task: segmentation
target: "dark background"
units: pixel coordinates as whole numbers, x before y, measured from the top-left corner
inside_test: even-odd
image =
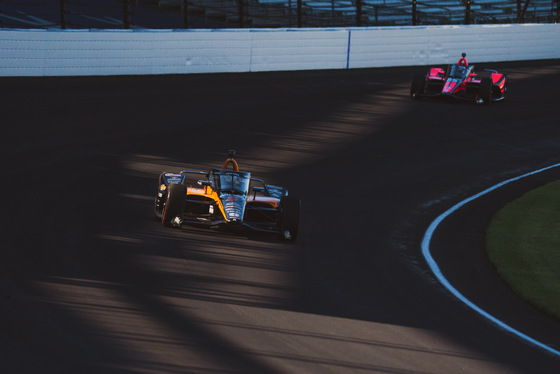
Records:
[[[0,370],[4,373],[200,373],[221,372],[242,373],[558,373],[560,359],[500,329],[457,301],[434,279],[420,251],[421,240],[430,223],[454,204],[506,179],[560,162],[560,135],[557,112],[560,65],[557,61],[484,64],[509,74],[510,82],[507,101],[489,106],[433,100],[412,101],[408,96],[411,76],[425,68],[166,76],[0,78],[0,101],[2,109],[0,223]],[[159,172],[220,167],[229,149],[237,149],[240,168],[273,184],[285,186],[303,201],[300,237],[295,244],[278,242],[273,235],[222,232],[188,227],[177,230],[162,227],[152,213]],[[495,211],[524,192],[559,178],[560,171],[556,169],[516,182],[462,208],[437,228],[431,250],[447,279],[472,302],[513,327],[558,350],[560,325],[522,302],[499,280],[484,254],[484,229]]]

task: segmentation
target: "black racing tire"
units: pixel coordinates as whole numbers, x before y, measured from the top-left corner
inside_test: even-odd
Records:
[[[162,190],[161,187],[164,183],[163,176],[164,178],[165,173],[161,173],[158,180],[157,190],[155,195],[154,202],[154,212],[158,220],[161,221],[161,220],[163,213],[163,209],[167,196],[167,190],[166,188]]]
[[[280,234],[280,238],[284,240],[295,241],[297,238],[299,232],[300,214],[301,202],[299,198],[290,196],[283,196],[280,202],[280,220],[279,224]],[[287,230],[290,234],[288,238],[284,235]]]
[[[482,78],[480,85],[479,96],[483,101],[485,105],[490,105],[492,102],[492,92],[493,82],[491,78]]]
[[[178,216],[182,218],[185,204],[186,202],[186,195],[187,189],[186,185],[180,184],[170,184],[167,189],[167,197],[163,209],[162,220],[162,224],[167,227],[172,226],[171,222],[174,218]]]
[[[508,82],[509,84],[507,76],[503,79],[505,79],[504,86],[504,91],[501,96],[503,100],[504,99],[505,99],[507,94],[508,88]]]
[[[157,221],[161,221],[163,214],[163,209],[159,210],[158,211],[158,207],[157,200],[158,198],[156,196],[156,200],[154,203],[154,208],[155,218],[153,218]]]
[[[166,195],[166,191],[161,191],[159,187],[159,185],[154,199],[154,212],[158,220],[162,220],[161,219],[163,215],[163,208],[167,197]],[[161,193],[161,198],[160,196]]]
[[[417,74],[413,76],[413,78],[411,84],[410,94],[411,98],[416,99],[420,99],[422,94],[424,94],[426,81],[426,78],[424,74]]]

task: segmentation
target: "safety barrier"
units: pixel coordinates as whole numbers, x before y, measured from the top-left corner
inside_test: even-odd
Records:
[[[487,62],[550,59],[560,58],[560,24],[510,24],[502,25],[431,26],[311,29],[232,29],[210,30],[24,30],[0,29],[0,76],[132,75],[211,73],[364,68],[397,66],[411,66],[453,63],[462,52],[466,52],[471,62]]]

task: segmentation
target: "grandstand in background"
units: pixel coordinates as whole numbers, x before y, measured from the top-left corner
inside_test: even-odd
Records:
[[[188,0],[187,10],[193,14],[199,14],[210,19],[218,19],[225,24],[239,26],[243,20],[248,27],[325,27],[348,26],[392,26],[417,24],[432,25],[454,24],[513,23],[531,22],[552,23],[558,21],[558,1],[552,0],[366,0],[358,1],[350,0]],[[140,2],[155,4],[159,7],[178,7],[185,11],[185,0],[140,0]]]
[[[554,23],[559,21],[559,0],[0,0],[0,28],[92,28],[107,29],[132,28],[249,28],[383,26],[507,23]]]

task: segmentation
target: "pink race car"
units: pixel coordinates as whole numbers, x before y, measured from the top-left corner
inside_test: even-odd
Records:
[[[424,97],[434,97],[438,96],[451,97],[456,99],[472,101],[481,104],[489,105],[494,101],[500,101],[504,99],[506,95],[508,83],[507,74],[499,73],[496,70],[484,69],[479,72],[475,70],[474,65],[469,65],[466,59],[466,54],[463,53],[457,64],[449,65],[447,70],[437,67],[431,67],[426,74],[418,74],[413,77],[410,94],[412,98],[417,99]]]

